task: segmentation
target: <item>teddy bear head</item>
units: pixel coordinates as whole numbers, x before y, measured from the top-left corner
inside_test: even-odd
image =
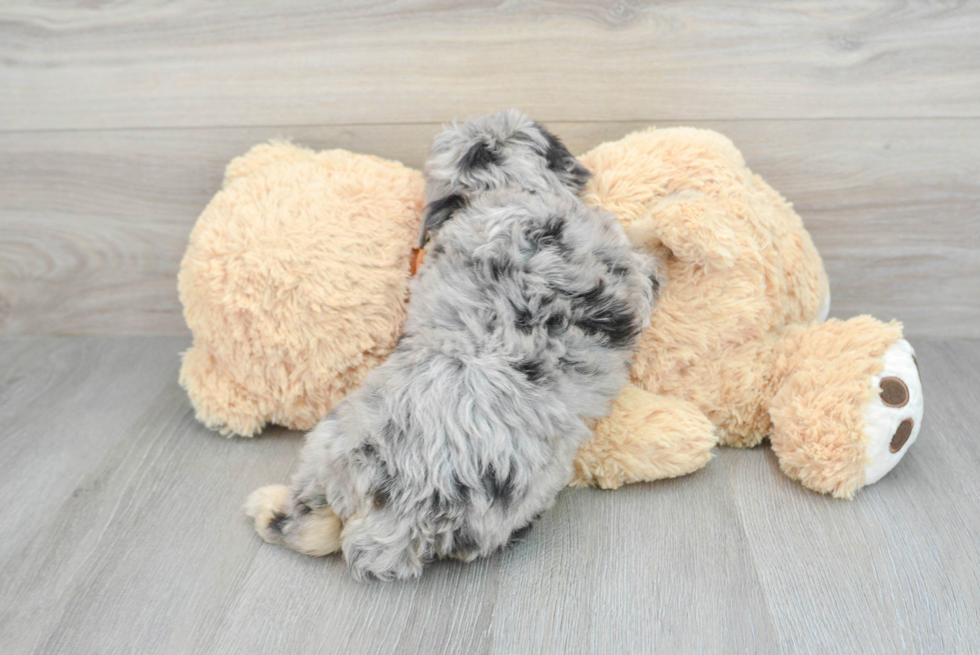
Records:
[[[194,336],[194,344],[185,354],[180,376],[202,423],[225,434],[253,436],[267,423],[308,430],[390,353],[401,330],[408,296],[408,266],[412,245],[418,231],[424,194],[421,174],[398,163],[340,150],[315,151],[283,142],[258,145],[228,165],[223,187],[203,211],[192,232],[177,281],[185,318]]]

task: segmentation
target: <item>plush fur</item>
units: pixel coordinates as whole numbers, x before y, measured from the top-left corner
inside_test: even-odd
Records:
[[[207,206],[194,227],[177,279],[186,322],[194,335],[194,344],[185,354],[179,380],[187,391],[200,421],[223,434],[254,435],[270,422],[298,429],[309,429],[389,355],[402,329],[408,295],[408,265],[424,201],[424,183],[421,174],[398,163],[339,150],[317,152],[285,143],[262,144],[229,164],[222,189]]]
[[[782,197],[749,169],[732,142],[708,129],[646,129],[592,150],[580,159],[594,175],[586,184],[583,201],[615,212],[634,244],[660,255],[668,280],[638,346],[631,380],[579,452],[569,484],[606,487],[691,473],[709,462],[714,444],[748,448],[768,437],[783,471],[810,489],[847,499],[888,472],[909,450],[919,433],[923,411],[923,391],[910,345],[902,338],[900,325],[865,317],[825,321],[830,291],[820,258],[798,215]],[[230,165],[225,187],[198,220],[181,271],[181,296],[195,340],[180,374],[201,419],[235,434],[251,434],[269,420],[294,428],[309,428],[394,348],[407,305],[410,249],[417,245],[424,197],[421,175],[399,165],[343,151],[316,153],[288,144],[260,145]],[[888,404],[882,385],[891,378],[908,389],[908,402]],[[471,159],[477,165],[493,157],[477,149]]]
[[[691,403],[672,407],[674,424],[707,418],[716,428],[721,445],[752,448],[768,436],[784,472],[813,490],[848,499],[869,481],[867,474],[876,464],[887,472],[907,453],[923,417],[921,383],[899,323],[886,324],[867,316],[822,322],[830,306],[830,289],[818,252],[791,205],[747,167],[739,151],[725,136],[706,130],[677,128],[668,130],[645,130],[595,148],[580,159],[596,173],[586,187],[585,202],[614,211],[633,242],[661,256],[670,284],[665,287],[656,312],[638,345],[632,380],[649,393]],[[907,364],[902,375],[912,401],[901,407],[884,407],[875,422],[866,420],[868,406],[881,404],[879,385],[887,351],[900,343]],[[613,446],[605,468],[591,460],[580,482],[596,482],[595,471],[607,473],[622,451],[646,446],[644,441]],[[902,448],[892,453],[887,445],[905,419],[914,422],[913,434]]]
[[[434,239],[431,252],[411,288],[412,299],[402,337],[393,353],[310,432],[288,502],[270,491],[259,491],[249,507],[263,536],[306,552],[310,520],[321,526],[327,506],[343,523],[342,550],[354,576],[387,579],[418,576],[426,562],[437,557],[476,558],[517,541],[569,481],[576,452],[591,433],[589,419],[604,416],[627,379],[632,348],[651,314],[655,283],[650,258],[633,251],[614,215],[588,207],[576,196],[589,175],[555,137],[520,113],[509,111],[448,128],[436,138],[426,172],[429,199],[423,236]],[[268,506],[270,497],[277,509],[261,517]]]

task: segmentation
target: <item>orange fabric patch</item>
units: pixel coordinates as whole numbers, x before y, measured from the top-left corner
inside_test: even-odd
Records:
[[[417,274],[418,270],[425,258],[425,249],[414,248],[412,252],[410,271],[411,276],[415,276]]]

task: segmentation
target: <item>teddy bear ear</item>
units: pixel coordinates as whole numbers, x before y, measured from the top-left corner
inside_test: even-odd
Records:
[[[730,226],[722,208],[718,207],[702,194],[696,191],[684,191],[664,197],[658,202],[649,206],[649,210],[632,221],[626,228],[627,235],[634,245],[652,249],[661,244],[672,252],[678,259],[690,262],[702,267],[725,270],[734,266],[740,249],[737,236]]]

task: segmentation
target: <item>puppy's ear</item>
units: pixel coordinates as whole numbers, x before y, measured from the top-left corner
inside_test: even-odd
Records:
[[[547,162],[548,168],[557,174],[565,185],[577,192],[581,191],[591,176],[591,172],[583,166],[577,160],[556,136],[539,124],[535,124],[547,141],[547,150],[543,153]]]
[[[465,197],[459,194],[452,194],[431,202],[425,207],[419,240],[419,248],[423,247],[428,240],[431,232],[439,229],[443,224],[449,220],[456,211],[466,206],[467,202]]]
[[[460,161],[464,172],[487,169],[490,165],[500,164],[500,155],[487,144],[483,142],[479,142],[470,148]]]

